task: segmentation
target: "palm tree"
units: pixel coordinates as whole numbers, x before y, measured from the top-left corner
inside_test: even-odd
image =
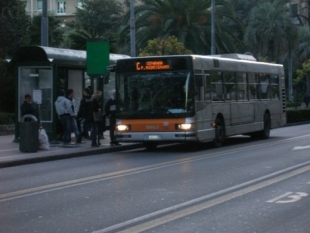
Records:
[[[136,44],[138,49],[144,48],[147,44],[147,41],[156,38],[166,39],[170,36],[174,36],[189,49],[198,54],[210,54],[211,25],[210,22],[211,16],[210,7],[211,3],[210,0],[197,0],[193,1],[183,0],[141,0],[142,4],[135,7],[136,23]],[[216,0],[216,35],[217,41],[216,45],[218,52],[235,52],[241,44],[241,42],[236,35],[236,28],[241,32],[243,28],[242,23],[235,17],[233,9],[229,2],[224,0]],[[122,32],[121,38],[128,41],[129,29],[129,12],[124,19],[125,25]],[[225,27],[222,22],[228,22],[232,25],[238,25],[238,27]],[[232,32],[231,28],[235,29]]]
[[[292,50],[294,42],[295,32],[294,25],[292,24],[288,14],[288,10],[287,5],[283,4],[283,0],[278,0],[276,1],[263,3],[253,8],[249,16],[249,21],[244,37],[244,41],[252,53],[258,56],[268,57],[268,61],[278,61],[281,56],[285,55],[286,51]]]

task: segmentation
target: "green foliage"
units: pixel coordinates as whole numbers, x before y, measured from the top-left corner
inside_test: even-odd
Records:
[[[83,3],[81,8],[77,8],[74,29],[68,33],[68,43],[70,48],[75,49],[86,49],[86,43],[89,38],[103,38],[109,40],[110,46],[110,52],[117,52],[118,34],[118,28],[120,27],[121,21],[123,15],[123,11],[122,4],[116,1],[106,0],[85,0]]]
[[[64,21],[57,17],[53,15],[49,15],[48,18],[48,36],[49,46],[52,47],[58,47],[62,45],[64,32]],[[30,44],[35,45],[40,45],[41,43],[41,23],[42,15],[37,15],[32,18],[32,20],[31,25],[29,29],[30,39]]]
[[[160,38],[165,39],[170,36],[174,36],[189,49],[194,53],[199,54],[209,54],[211,45],[211,15],[210,8],[211,4],[210,0],[197,0],[193,1],[185,0],[141,0],[141,4],[137,5],[135,8],[136,45],[138,50],[147,46],[147,42],[155,38]],[[242,39],[243,26],[241,21],[237,18],[229,1],[218,0],[216,3],[216,22],[215,26],[216,46],[218,53],[236,52],[242,45],[241,37]],[[123,44],[128,44],[130,31],[130,12],[128,12],[124,18],[123,22],[125,26],[121,32],[121,40]]]
[[[143,49],[140,50],[140,52],[139,56],[147,56],[166,55],[174,55],[189,54],[193,53],[190,50],[186,49],[184,45],[180,42],[178,40],[175,36],[169,36],[166,40],[158,38],[151,40],[149,40],[147,46]]]
[[[290,18],[288,14],[288,9],[286,5],[282,0],[276,0],[274,1],[267,1],[254,7],[251,11],[249,15],[248,24],[244,37],[244,41],[248,47],[251,52],[257,56],[261,56],[268,57],[270,61],[279,61],[280,57],[285,55],[286,51],[288,51],[293,45],[296,40],[297,34],[296,26],[293,25]]]
[[[294,123],[301,122],[310,121],[310,109],[300,109],[296,110],[291,110],[287,111],[286,115],[287,117],[287,123]]]
[[[13,124],[14,122],[14,118],[15,114],[13,113],[0,112],[0,125],[6,125]]]
[[[296,77],[293,81],[294,83],[292,84],[297,85],[305,80],[306,75],[310,72],[310,59],[308,60],[302,64],[302,68],[301,69],[297,69],[296,72]]]
[[[301,106],[302,104],[302,102],[287,102],[286,105],[287,108],[295,107],[296,108]]]
[[[5,58],[10,58],[13,54],[16,48],[17,48],[28,43],[28,27],[30,24],[30,17],[26,15],[25,8],[25,2],[18,0],[1,0],[0,3],[0,58],[4,59]]]

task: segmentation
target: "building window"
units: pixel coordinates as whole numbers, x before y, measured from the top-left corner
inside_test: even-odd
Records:
[[[57,13],[60,14],[65,14],[66,12],[66,0],[57,0]]]
[[[42,0],[38,0],[37,3],[37,10],[42,10],[43,6],[43,1]]]

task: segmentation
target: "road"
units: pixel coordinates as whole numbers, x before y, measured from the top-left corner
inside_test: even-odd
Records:
[[[254,232],[274,233],[293,232],[310,233],[310,124],[273,129],[269,140],[252,140],[248,137],[238,136],[228,139],[225,146],[215,149],[209,144],[188,146],[177,144],[161,147],[152,153],[142,149],[55,161],[0,169],[0,232],[13,233],[27,232],[52,233],[58,232],[67,233],[92,232],[96,233],[113,232],[223,232],[235,233]]]

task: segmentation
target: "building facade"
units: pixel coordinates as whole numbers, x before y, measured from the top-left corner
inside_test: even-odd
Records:
[[[77,7],[81,7],[83,0],[46,0],[47,2],[47,9],[48,13],[65,19],[73,19]],[[43,4],[43,0],[20,0],[24,2],[25,2],[25,9],[28,14],[32,17],[34,16],[42,13]],[[115,0],[124,4],[126,0]]]

